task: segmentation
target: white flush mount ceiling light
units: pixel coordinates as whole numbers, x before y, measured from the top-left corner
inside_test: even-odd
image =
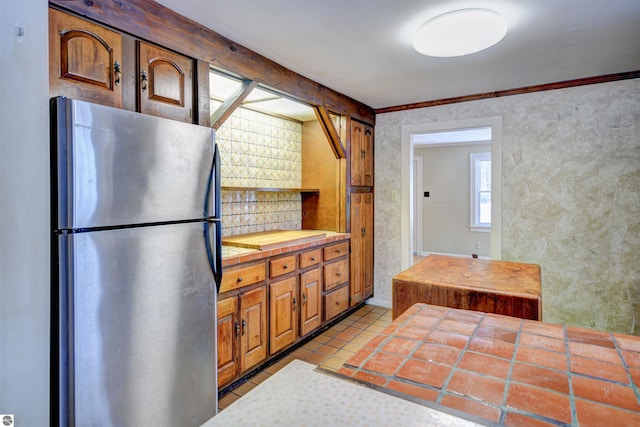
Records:
[[[483,50],[498,43],[507,33],[507,25],[505,19],[496,12],[486,9],[462,9],[443,14],[429,20],[415,34],[413,46],[420,54],[436,57],[451,57],[467,55]]]

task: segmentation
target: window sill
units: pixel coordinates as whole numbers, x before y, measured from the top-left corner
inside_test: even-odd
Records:
[[[477,232],[490,233],[491,231],[491,226],[471,226],[469,227],[471,232]]]

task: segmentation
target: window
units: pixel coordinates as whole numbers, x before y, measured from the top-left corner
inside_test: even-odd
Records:
[[[471,209],[470,222],[471,231],[482,231],[489,232],[491,228],[491,152],[480,152],[478,153],[470,153],[470,192],[471,196],[470,205]]]

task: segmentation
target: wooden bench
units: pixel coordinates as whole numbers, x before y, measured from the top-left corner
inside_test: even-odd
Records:
[[[531,320],[542,320],[542,315],[540,269],[539,265],[504,261],[478,259],[437,255],[429,255],[423,260],[392,278],[393,308],[392,315],[394,319],[415,303],[420,303],[506,315]]]

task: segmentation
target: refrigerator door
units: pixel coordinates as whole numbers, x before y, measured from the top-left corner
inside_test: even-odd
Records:
[[[76,229],[187,220],[220,216],[215,210],[214,193],[219,184],[212,181],[214,174],[214,138],[213,129],[61,97],[52,100],[54,128],[54,140],[57,163],[56,183],[57,187],[57,229]]]
[[[207,221],[198,222],[64,234],[57,237],[61,256],[60,287],[60,326],[68,326],[69,334],[59,336],[59,362],[70,367],[60,385],[60,425],[95,426],[199,426],[214,415],[217,409],[216,296],[215,285],[204,242],[205,228],[210,239],[215,239],[216,227]]]

